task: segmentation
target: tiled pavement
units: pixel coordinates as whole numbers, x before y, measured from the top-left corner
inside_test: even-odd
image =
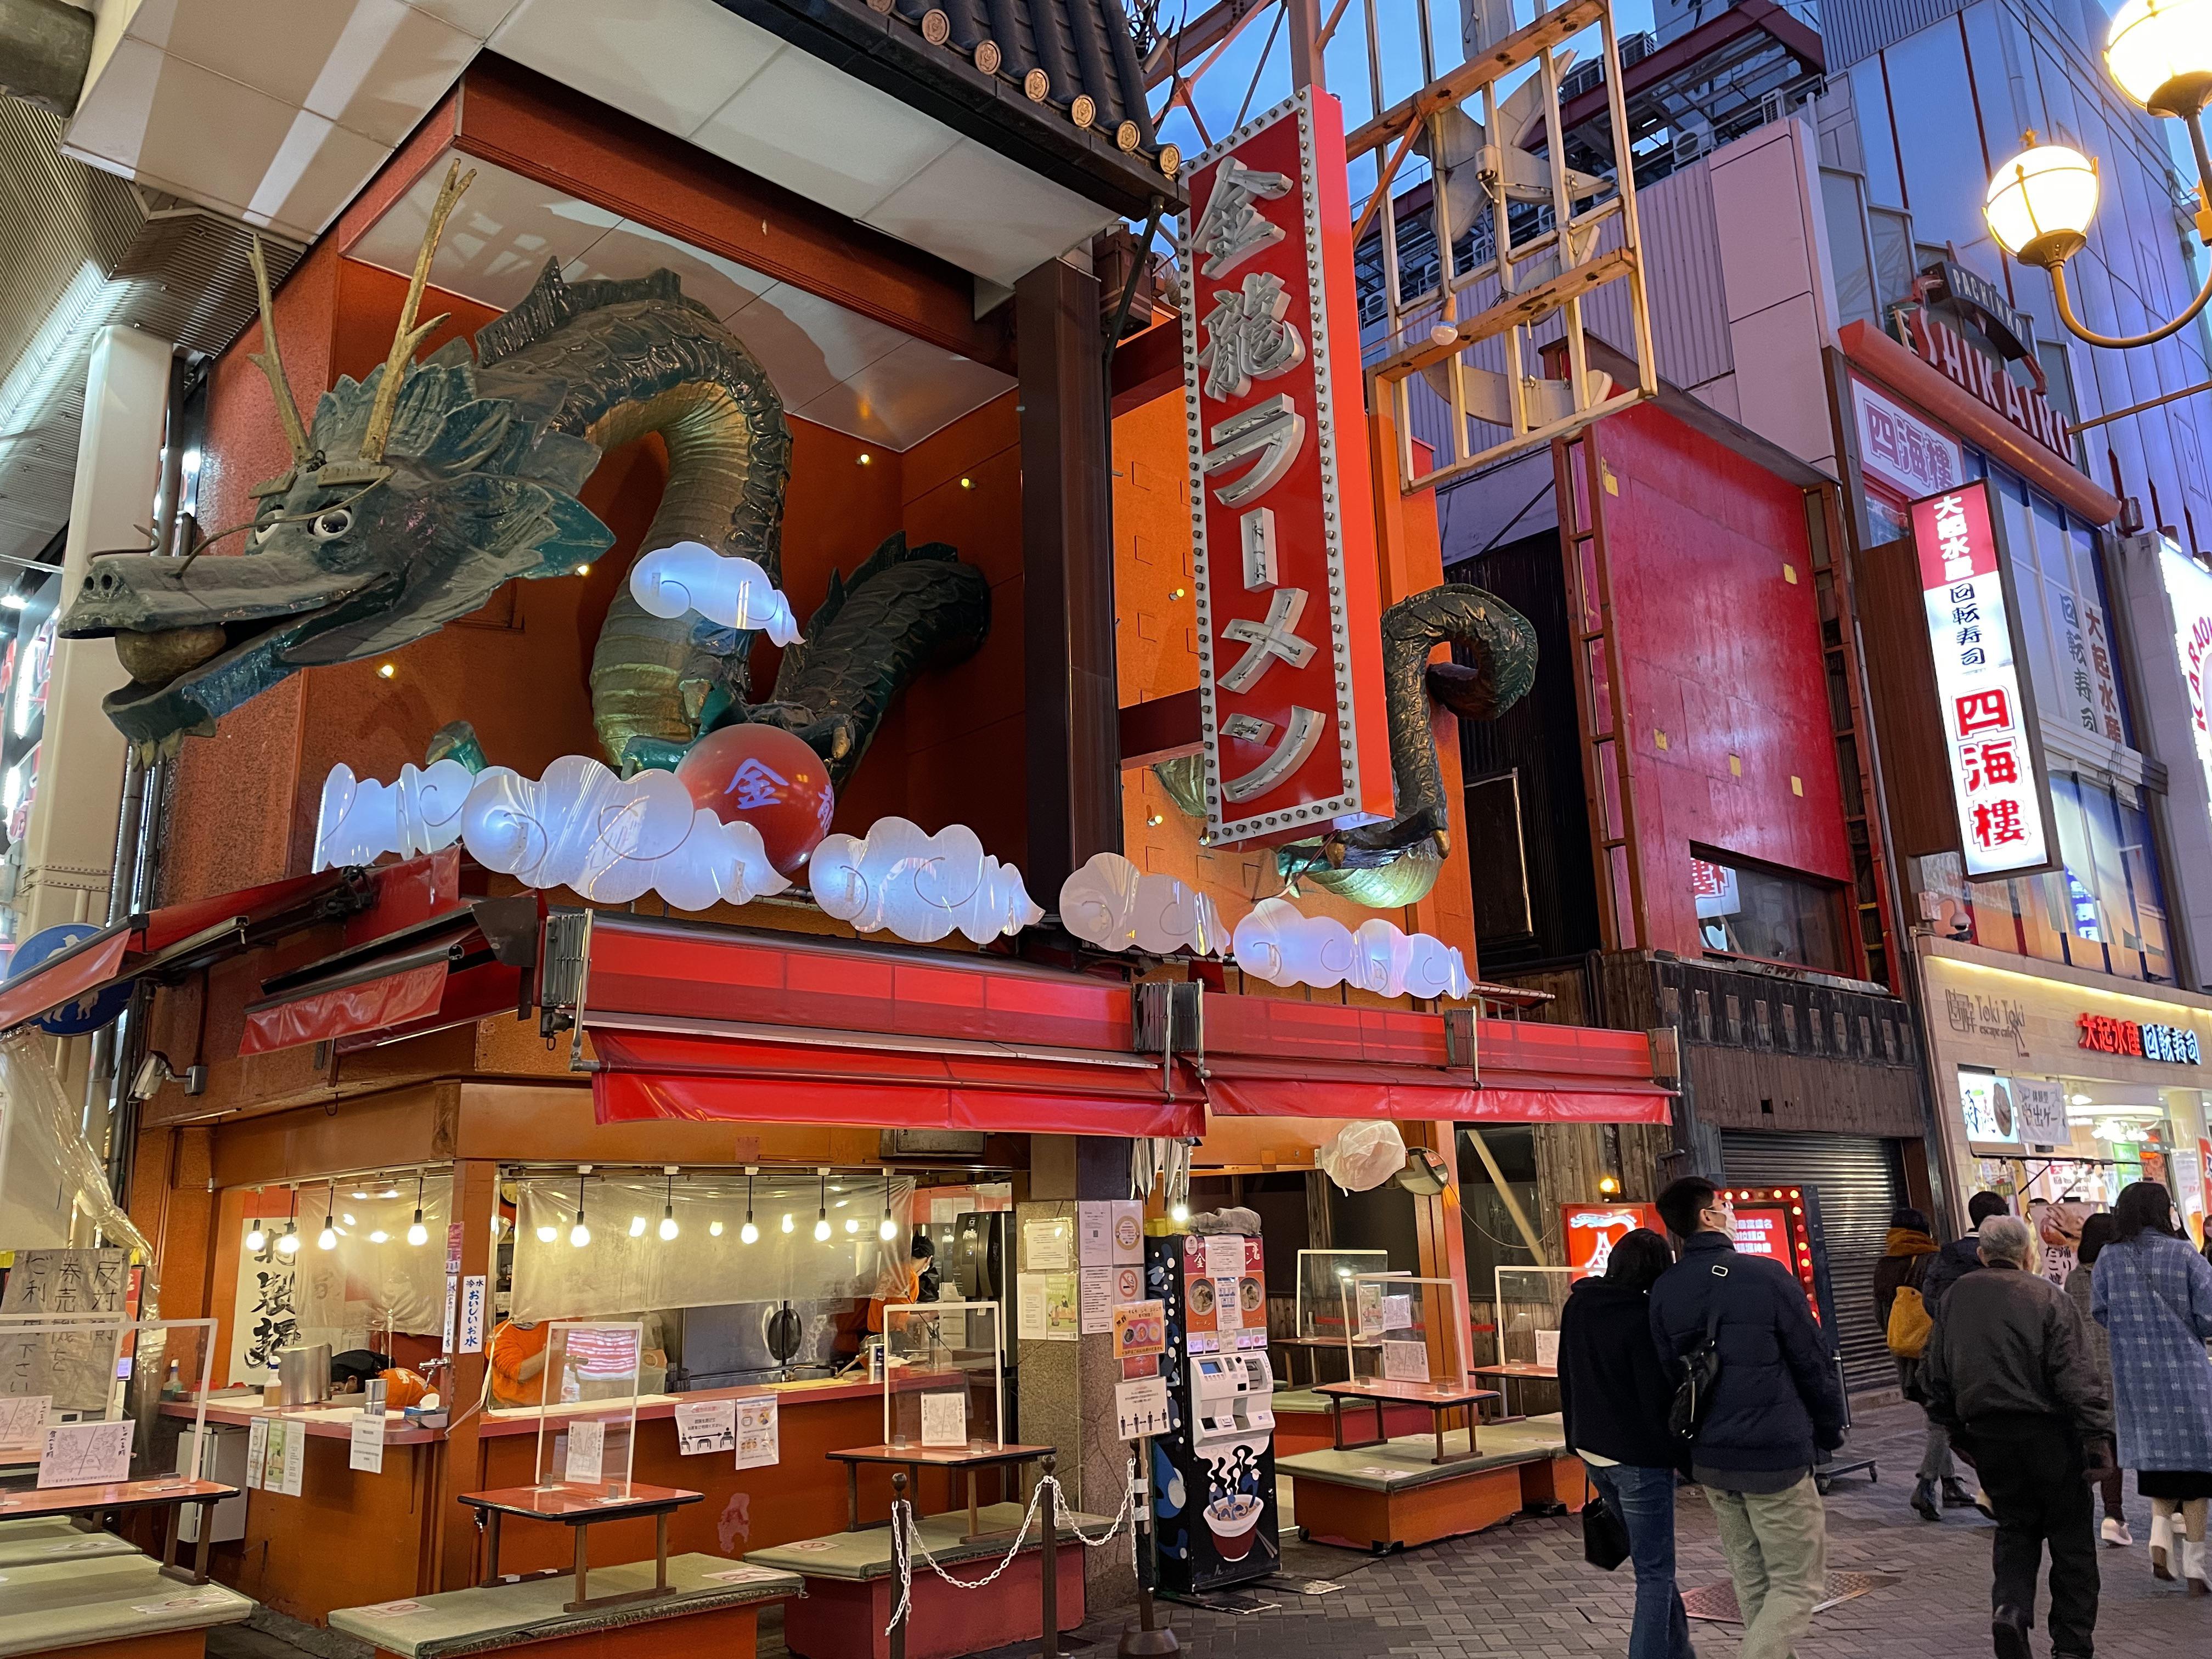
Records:
[[[1491,1659],[1505,1654],[1538,1659],[1625,1653],[1633,1585],[1627,1568],[1608,1576],[1583,1564],[1577,1522],[1523,1519],[1474,1536],[1380,1559],[1305,1545],[1286,1550],[1288,1571],[1341,1583],[1339,1592],[1312,1597],[1268,1586],[1261,1597],[1277,1605],[1249,1616],[1164,1607],[1186,1653],[1210,1659]],[[1869,1486],[1862,1475],[1838,1486],[1828,1500],[1831,1569],[1897,1574],[1898,1581],[1820,1614],[1798,1659],[1947,1659],[1988,1654],[1989,1523],[1972,1510],[1950,1510],[1939,1526],[1920,1522],[1906,1504],[1922,1436],[1917,1409],[1899,1405],[1861,1414],[1854,1450],[1876,1457],[1881,1480]],[[2151,1578],[2144,1546],[2148,1511],[2130,1481],[2129,1515],[2139,1541],[2133,1552],[2106,1551],[2098,1651],[2106,1659],[2170,1659],[2212,1654],[2212,1602]],[[1725,1567],[1703,1498],[1686,1492],[1679,1532],[1680,1578],[1686,1588],[1725,1578]],[[1693,1621],[1691,1635],[1704,1659],[1729,1659],[1736,1653],[1735,1627]],[[1120,1612],[1085,1626],[1084,1659],[1112,1655],[1124,1618]],[[1001,1650],[1006,1659],[1036,1648]],[[2035,1651],[2048,1651],[2039,1630]]]

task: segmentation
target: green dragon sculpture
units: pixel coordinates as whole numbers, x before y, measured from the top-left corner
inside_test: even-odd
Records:
[[[414,350],[442,319],[415,321],[444,218],[469,182],[454,170],[439,192],[388,360],[361,381],[342,377],[303,422],[284,377],[258,249],[266,372],[293,453],[290,471],[257,489],[253,520],[203,541],[189,557],[109,554],[97,558],[59,630],[67,638],[112,636],[132,682],[106,700],[110,719],[142,751],[167,750],[302,667],[358,660],[420,639],[483,605],[503,582],[569,575],[612,544],[612,535],[577,497],[605,452],[653,431],[667,444],[670,478],[639,554],[690,539],[755,562],[781,586],[781,533],[792,445],[780,398],[744,344],[663,270],[635,281],[566,283],[553,262],[514,310],[417,363]],[[589,672],[594,724],[608,758],[624,772],[673,763],[708,729],[743,720],[784,726],[814,744],[842,788],[891,703],[920,672],[973,653],[991,623],[988,582],[943,544],[911,548],[894,535],[846,581],[836,576],[802,642],[786,650],[771,697],[750,702],[747,665],[754,634],[688,615],[665,619],[647,614],[623,584],[601,628]],[[246,533],[242,556],[201,556],[211,541]]]

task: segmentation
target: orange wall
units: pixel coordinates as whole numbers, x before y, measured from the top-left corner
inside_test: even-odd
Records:
[[[306,671],[224,717],[215,737],[188,740],[181,760],[165,866],[165,899],[173,902],[305,871],[322,781],[335,763],[389,781],[406,762],[421,763],[431,733],[457,718],[473,721],[491,761],[533,775],[563,753],[599,754],[591,725],[587,678],[592,642],[665,483],[665,451],[653,436],[607,456],[582,496],[618,538],[586,576],[508,584],[478,613],[390,654],[394,677],[379,678],[374,660]],[[994,854],[1018,862],[1024,850],[1019,474],[1015,394],[1010,392],[900,456],[798,420],[783,544],[785,584],[802,622],[822,600],[833,567],[848,573],[890,533],[952,542],[994,584],[994,627],[981,653],[950,672],[927,673],[885,723],[840,805],[838,828],[859,832],[877,817],[896,812],[933,830],[956,819],[971,824]],[[404,286],[398,276],[335,255],[327,244],[312,254],[276,296],[278,325],[292,384],[304,410],[339,371],[364,375],[386,351]],[[215,528],[251,515],[251,486],[284,470],[288,459],[265,380],[244,356],[258,344],[258,330],[219,360],[212,370],[200,501],[203,522]],[[453,313],[425,352],[497,314],[455,295],[432,294],[422,309]],[[771,647],[755,653],[754,696],[769,695],[777,654]],[[234,539],[210,556],[235,555]]]

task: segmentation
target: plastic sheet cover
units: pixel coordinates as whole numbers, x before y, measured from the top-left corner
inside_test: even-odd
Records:
[[[53,1040],[19,1030],[0,1039],[0,1250],[88,1247],[96,1243],[128,1248],[148,1269],[143,1311],[151,1311],[154,1279],[150,1245],[113,1200],[101,1161],[79,1133],[79,1105],[67,1097],[49,1057]]]
[[[907,1299],[915,1280],[910,1254],[914,1182],[894,1176],[888,1184],[892,1238],[879,1237],[887,1186],[881,1175],[832,1174],[824,1189],[814,1172],[764,1171],[751,1182],[756,1242],[746,1244],[747,1181],[742,1171],[667,1178],[639,1170],[585,1178],[582,1200],[588,1243],[572,1244],[579,1202],[576,1175],[535,1176],[519,1181],[510,1316],[520,1321],[602,1318],[621,1314],[764,1301]],[[678,1227],[674,1240],[659,1236],[665,1208]],[[827,1218],[831,1236],[816,1239],[817,1220]]]

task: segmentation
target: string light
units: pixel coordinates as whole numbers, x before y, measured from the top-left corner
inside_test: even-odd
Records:
[[[672,1241],[678,1237],[679,1228],[672,1214],[672,1186],[676,1166],[665,1166],[664,1172],[667,1179],[664,1206],[664,1213],[658,1228],[659,1237],[664,1241]]]
[[[248,1252],[258,1254],[267,1247],[268,1235],[258,1214],[245,1237],[245,1246]],[[256,1189],[257,1206],[261,1194],[259,1189]]]
[[[290,1197],[286,1232],[277,1239],[276,1247],[278,1253],[288,1257],[295,1255],[301,1246],[296,1230],[296,1206],[297,1190],[296,1187],[287,1189]]]
[[[878,1237],[886,1243],[896,1238],[896,1228],[889,1211],[889,1201],[891,1183],[890,1171],[885,1171],[883,1200],[883,1211],[878,1231]]]
[[[740,1232],[741,1243],[749,1245],[757,1243],[759,1234],[754,1218],[753,1205],[753,1187],[757,1166],[748,1166],[746,1172],[747,1188],[745,1218]],[[785,1231],[789,1231],[789,1218],[786,1217]]]
[[[569,1242],[574,1248],[582,1249],[591,1243],[592,1236],[585,1220],[584,1197],[585,1170],[580,1168],[579,1181],[579,1192],[574,1224],[569,1233]]]
[[[818,1196],[817,1219],[812,1234],[817,1242],[826,1242],[831,1237],[831,1230],[826,1212],[827,1176],[829,1169],[825,1166],[820,1170],[820,1192]]]
[[[417,1201],[413,1212],[412,1220],[406,1232],[407,1242],[411,1246],[420,1248],[428,1243],[428,1234],[423,1218],[424,1177],[422,1172],[418,1170],[418,1187]]]
[[[335,1250],[337,1242],[337,1235],[333,1224],[334,1187],[333,1183],[326,1188],[326,1212],[324,1223],[316,1240],[319,1249],[325,1251]]]

